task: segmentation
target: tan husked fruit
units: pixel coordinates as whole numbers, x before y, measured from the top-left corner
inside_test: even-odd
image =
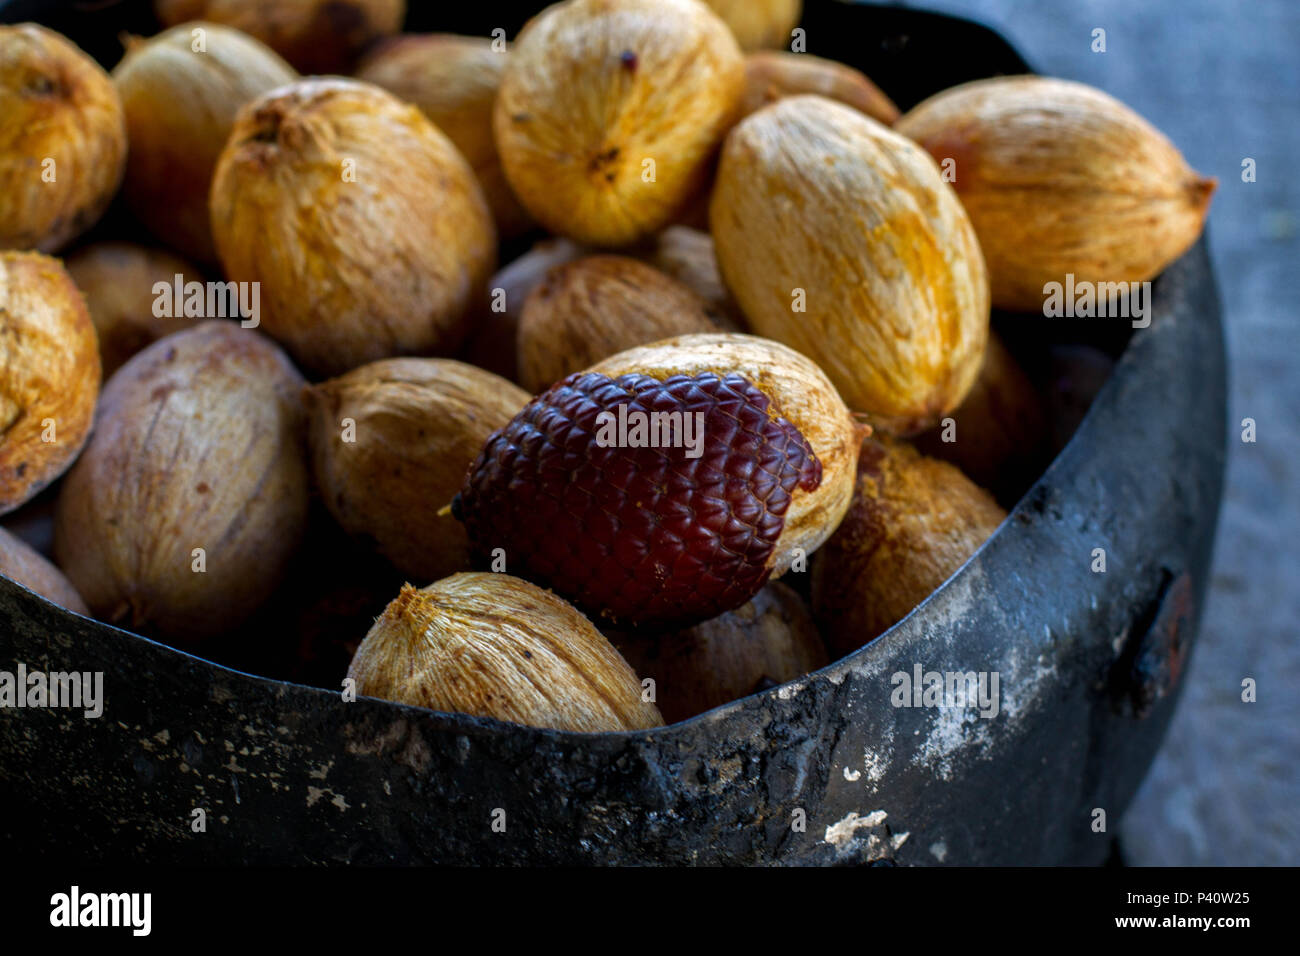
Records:
[[[925,457],[907,443],[883,436],[865,440],[858,462],[857,485],[852,506],[838,530],[813,560],[813,610],[829,651],[838,659],[874,639],[911,611],[948,578],[978,549],[1007,516],[991,496],[948,463]]]
[[[190,21],[205,20],[237,29],[263,42],[305,74],[346,73],[357,55],[375,40],[400,31],[406,12],[406,0],[229,0],[154,0],[155,13],[164,25],[172,26]]]
[[[766,395],[773,404],[772,414],[787,419],[807,441],[822,466],[821,483],[811,492],[795,488],[770,563],[773,579],[798,565],[830,536],[849,507],[860,439],[865,429],[857,424],[827,376],[808,358],[774,341],[749,335],[720,333],[681,336],[615,354],[588,369],[612,378],[629,373],[640,373],[662,381],[674,375],[692,376],[709,371],[722,376],[737,372]]]
[[[107,208],[122,179],[128,147],[121,102],[107,74],[94,60],[59,34],[35,24],[0,25],[0,247],[56,252],[96,222]]]
[[[821,95],[848,105],[886,125],[892,125],[900,115],[898,108],[867,76],[846,64],[806,54],[781,51],[760,51],[746,55],[746,85],[741,114],[747,115],[786,96],[805,94]]]
[[[952,160],[956,189],[973,222],[988,265],[994,304],[1005,309],[1042,311],[1048,282],[1064,283],[1071,273],[1076,284],[1148,281],[1179,257],[1200,235],[1216,181],[1196,174],[1169,140],[1134,111],[1102,91],[1074,82],[1036,76],[1013,76],[977,81],[938,93],[901,117],[895,129],[921,144],[940,161]]]
[[[721,271],[755,333],[779,340],[819,362],[852,410],[871,414],[872,423],[899,434],[919,430],[958,406],[978,374],[988,333],[989,299],[984,263],[970,221],[932,158],[915,144],[851,108],[818,96],[793,96],[766,107],[737,124],[726,140],[710,211]]]
[[[402,354],[454,352],[467,332],[468,312],[495,265],[496,239],[492,219],[472,170],[447,138],[417,108],[370,84],[339,78],[313,78],[282,87],[248,104],[240,113],[216,168],[210,202],[214,240],[229,280],[260,283],[263,330],[284,344],[302,364],[320,373],[337,374],[370,361]]]
[[[92,425],[101,378],[101,369],[95,330],[83,298],[59,261],[38,253],[0,252],[0,515],[16,509],[64,472],[80,452]]]
[[[541,282],[552,267],[582,257],[590,250],[563,237],[550,237],[537,242],[530,250],[502,268],[489,279],[486,290],[473,314],[470,333],[461,352],[464,360],[513,381],[518,381],[517,348],[517,331],[524,304],[530,292]]]
[[[473,168],[491,208],[501,237],[509,238],[527,230],[532,223],[511,190],[502,171],[492,129],[493,106],[509,54],[503,49],[496,49],[496,41],[487,38],[438,34],[399,36],[380,42],[366,57],[357,70],[357,78],[375,84],[416,105],[451,140]]]
[[[348,533],[373,540],[382,554],[407,576],[426,583],[469,568],[468,543],[462,524],[439,510],[457,494],[473,461],[493,431],[505,425],[529,401],[529,394],[492,373],[454,360],[406,358],[374,362],[308,389],[309,435],[316,482],[327,507]]]
[[[788,47],[792,39],[792,32],[798,23],[802,12],[802,0],[704,0],[728,25],[743,50],[750,51],[759,49]]]
[[[235,626],[274,593],[303,533],[309,500],[302,431],[301,388],[306,384],[282,352],[259,333],[227,321],[210,321],[156,341],[127,362],[105,387],[92,439],[62,484],[56,510],[54,551],[59,564],[99,619],[185,646]]]
[[[640,681],[617,651],[584,616],[560,598],[525,581],[498,573],[461,573],[418,590],[407,584],[376,622],[360,646],[348,671],[359,694],[442,711],[468,714],[532,726],[591,733],[648,729],[664,723],[653,703],[643,702]]]
[[[638,260],[623,256],[597,254],[552,268],[525,301],[518,332],[518,362],[520,383],[530,392],[539,393],[567,376],[618,352],[678,335],[728,331],[724,318],[710,315],[704,302],[686,286]]]
[[[1044,411],[1044,400],[1010,352],[996,335],[991,334],[979,378],[959,408],[953,412],[951,430],[943,422],[914,439],[920,452],[952,463],[977,484],[996,493],[1000,500],[1018,497],[1041,470],[1047,435],[1047,421]]]
[[[166,283],[171,297],[177,275],[182,276],[181,282],[202,281],[202,275],[193,265],[163,250],[121,242],[104,242],[81,248],[66,260],[67,271],[83,295],[97,333],[104,380],[133,355],[157,339],[200,322],[195,317],[154,315],[154,305],[159,295],[155,291],[156,283]]]
[[[208,23],[188,23],[147,39],[130,39],[127,53],[111,73],[125,112],[129,144],[124,190],[131,212],[167,245],[205,264],[217,260],[209,220],[208,199],[214,168],[240,108],[255,97],[297,78],[295,71],[270,49],[240,31]],[[193,29],[205,30],[203,50],[194,50]]]
[[[738,329],[746,328],[744,317],[722,280],[718,267],[714,242],[709,232],[682,225],[675,225],[667,228],[644,244],[629,250],[627,254],[639,258],[688,287],[702,299],[711,314],[725,318]]]
[[[68,610],[86,616],[91,614],[80,595],[59,569],[24,541],[0,527],[0,574],[16,582]]]
[[[595,246],[627,245],[668,225],[705,180],[712,153],[735,117],[744,81],[743,58],[726,25],[697,0],[567,0],[547,8],[525,26],[512,51],[495,105],[494,130],[503,167],[514,192],[531,214],[549,230]]]
[[[828,664],[827,654],[810,613],[797,593],[779,582],[771,582],[745,605],[682,631],[665,634],[617,634],[610,638],[639,676],[655,680],[657,705],[670,724],[799,677]]]

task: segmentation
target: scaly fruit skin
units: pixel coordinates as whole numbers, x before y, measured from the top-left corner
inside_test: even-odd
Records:
[[[1068,272],[1079,282],[1134,282],[1150,280],[1187,249],[1200,235],[1216,181],[1199,176],[1163,134],[1119,100],[1083,84],[1046,77],[1016,76],[975,81],[940,92],[905,114],[895,125],[896,131],[918,142],[939,161],[951,160],[956,190],[971,219],[988,266],[993,305],[1009,310],[1042,311],[1048,282],[1064,283]]]
[[[533,401],[505,428],[492,437],[476,461],[454,508],[467,527],[473,554],[486,563],[496,548],[504,549],[508,569],[551,588],[591,613],[627,626],[692,622],[712,617],[750,600],[771,574],[770,560],[795,489],[810,491],[821,483],[822,467],[805,438],[787,420],[777,417],[768,396],[739,375],[707,373],[658,379],[635,373],[612,378],[591,372],[572,375]],[[601,443],[611,437],[601,413],[617,415],[624,404],[629,424],[641,413],[683,413],[683,419],[701,427],[700,457],[688,457],[689,448],[622,447]]]

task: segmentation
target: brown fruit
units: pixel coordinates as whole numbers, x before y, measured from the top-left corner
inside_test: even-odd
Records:
[[[787,96],[805,94],[817,94],[843,103],[888,126],[895,122],[900,114],[894,103],[863,73],[845,64],[804,53],[793,53],[785,51],[758,51],[745,56],[746,84],[742,105],[742,115],[748,115],[769,104]]]
[[[722,319],[710,315],[704,302],[686,286],[634,258],[612,255],[594,255],[552,268],[543,281],[529,295],[523,308],[517,339],[519,377],[524,389],[537,394],[570,374],[618,352],[678,335],[725,331]]]
[[[68,610],[89,617],[90,613],[77,591],[58,568],[20,538],[0,527],[0,574],[16,582]]]
[[[688,287],[704,301],[706,307],[712,315],[724,318],[738,329],[744,330],[746,326],[743,314],[724,284],[718,267],[714,242],[708,232],[682,225],[673,225],[662,231],[646,243],[629,250],[627,254],[639,258]]]
[[[460,573],[419,590],[407,584],[367,634],[348,670],[359,694],[447,712],[463,713],[532,726],[590,733],[647,729],[664,723],[654,705],[643,701],[640,682],[621,656],[584,616],[558,597],[520,579],[497,573]]]
[[[486,292],[475,310],[470,332],[460,356],[467,361],[512,381],[518,381],[517,346],[517,330],[523,307],[529,293],[541,282],[552,267],[589,254],[586,248],[565,238],[553,237],[539,241],[530,250],[499,270],[488,282]]]
[[[406,12],[406,0],[201,0],[154,0],[155,13],[165,26],[173,26],[187,21],[206,20],[240,30],[266,44],[304,73],[320,74],[346,72],[358,54],[378,38],[395,33],[401,28]]]
[[[104,242],[81,248],[66,260],[67,271],[85,298],[97,334],[103,373],[105,380],[131,356],[159,338],[195,324],[199,319],[181,316],[155,316],[154,306],[159,294],[155,289],[156,283],[166,283],[170,291],[179,273],[182,283],[202,280],[202,274],[191,264],[163,250],[121,242]]]
[[[547,8],[524,28],[512,51],[495,105],[494,128],[503,168],[516,195],[533,216],[548,229],[586,243],[605,246],[626,245],[667,226],[704,180],[712,153],[734,119],[743,85],[743,58],[725,24],[696,0],[567,0]]]
[[[836,532],[813,560],[812,593],[814,613],[831,656],[840,658],[874,639],[910,612],[951,575],[980,547],[1007,515],[991,497],[950,464],[923,456],[907,443],[882,436],[864,441],[858,463],[857,487],[851,508]]]
[[[98,64],[63,36],[32,23],[0,27],[0,247],[55,252],[96,222],[108,206],[121,181],[127,152],[127,140],[121,103],[109,77]]]
[[[847,509],[852,496],[856,461],[862,429],[853,419],[833,385],[813,361],[774,341],[742,334],[699,334],[679,337],[623,351],[592,366],[589,370],[612,378],[629,373],[642,374],[661,381],[676,375],[694,376],[708,371],[721,376],[736,372],[770,398],[776,414],[790,422],[806,440],[821,465],[821,482],[813,491],[795,489],[771,561],[772,577],[780,576],[814,552],[834,531]]]
[[[1000,338],[991,333],[984,362],[977,380],[960,407],[951,414],[952,429],[943,422],[916,438],[916,446],[922,453],[953,463],[978,485],[995,491],[1001,499],[1019,496],[1042,467],[1047,429],[1044,400]]]
[[[727,137],[710,209],[721,272],[755,332],[781,341],[819,362],[852,410],[871,414],[872,423],[900,434],[922,429],[959,405],[978,374],[988,333],[989,299],[983,260],[968,218],[931,157],[914,144],[853,109],[818,96],[796,96],[780,100],[743,120]]]
[[[492,432],[506,424],[530,399],[527,393],[492,373],[449,359],[392,359],[369,364],[308,389],[309,432],[316,482],[327,507],[347,532],[372,539],[382,553],[407,576],[426,583],[469,568],[468,543],[462,524],[441,510],[459,491],[469,467]]]
[[[1047,77],[1013,76],[971,82],[936,94],[900,118],[895,129],[920,143],[939,160],[952,160],[957,191],[973,223],[988,265],[994,305],[1033,312],[1043,309],[1046,283],[1064,283],[1071,273],[1076,283],[1140,282],[1151,279],[1187,249],[1200,234],[1216,181],[1199,176],[1163,134],[1118,100],[1086,85]]]
[[[467,331],[468,311],[494,267],[497,240],[490,214],[471,169],[448,139],[419,110],[372,85],[336,77],[300,80],[251,102],[241,111],[216,167],[211,194],[212,229],[220,257],[229,279],[261,283],[262,327],[311,370],[334,375],[376,359],[405,354],[455,351]]]
[[[132,213],[169,246],[203,263],[217,260],[209,219],[208,199],[214,168],[241,106],[260,95],[297,78],[295,71],[268,47],[240,31],[209,23],[187,23],[148,39],[131,39],[126,55],[111,73],[125,112],[129,143],[124,192]],[[202,49],[196,51],[193,30],[204,30]]]
[[[58,260],[36,253],[0,252],[0,515],[19,507],[65,471],[80,451],[91,428],[101,377],[100,363],[95,331],[82,296]]]
[[[301,537],[308,507],[308,485],[302,445],[301,376],[269,340],[232,322],[210,321],[156,341],[126,363],[105,388],[92,440],[62,485],[56,513],[55,556],[98,618],[183,645],[235,626],[274,592]]]
[[[655,680],[657,704],[666,721],[673,723],[817,670],[829,661],[811,615],[797,593],[779,582],[768,583],[748,604],[687,629],[664,635],[612,634],[611,641],[641,677]]]
[[[1082,345],[1056,345],[1049,350],[1048,363],[1047,406],[1051,429],[1052,450],[1057,453],[1064,448],[1082,422],[1095,398],[1109,379],[1114,369],[1115,360],[1099,349]]]
[[[359,79],[375,84],[416,105],[458,148],[475,172],[503,238],[517,236],[533,224],[507,184],[497,152],[492,125],[493,107],[508,57],[506,49],[494,49],[495,40],[446,34],[403,35],[381,42],[364,58],[356,74]]]
[[[798,23],[802,12],[802,0],[704,0],[728,25],[742,49],[748,51],[766,48],[777,48],[790,46],[792,32]]]

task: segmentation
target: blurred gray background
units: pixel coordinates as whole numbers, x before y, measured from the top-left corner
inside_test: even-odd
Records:
[[[1300,486],[1300,317],[1296,305],[1300,267],[1300,4],[1295,0],[926,0],[904,4],[981,20],[1006,36],[1038,71],[1093,84],[1126,102],[1170,136],[1197,171],[1220,179],[1210,214],[1210,242],[1223,300],[1230,367],[1228,467],[1212,583],[1197,648],[1168,741],[1120,829],[1125,861],[1137,865],[1300,865]],[[1257,422],[1257,443],[1242,444],[1240,422],[1248,416]],[[1241,680],[1256,679],[1258,703],[1241,702]],[[1092,30],[1106,30],[1106,53],[1092,53]],[[1242,182],[1242,160],[1256,160],[1256,183]]]

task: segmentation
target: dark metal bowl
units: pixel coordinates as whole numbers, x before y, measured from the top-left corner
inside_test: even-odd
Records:
[[[97,721],[58,709],[0,710],[0,846],[57,858],[205,862],[515,863],[1097,863],[1107,855],[1110,837],[1093,829],[1101,808],[1111,833],[1154,756],[1173,709],[1204,594],[1222,483],[1225,434],[1225,363],[1217,293],[1203,239],[1156,282],[1153,324],[1131,336],[1106,333],[1120,363],[1071,441],[983,548],[920,607],[875,642],[812,675],[656,731],[597,735],[559,733],[365,699],[345,704],[336,693],[249,676],[63,610],[0,578],[0,670],[104,671],[106,710]],[[905,108],[940,88],[981,76],[1028,69],[1003,39],[971,22],[909,10],[809,0],[805,21],[810,51],[859,65]],[[891,674],[923,669],[999,672],[1002,712],[988,721],[967,710],[893,707]],[[97,7],[15,2],[0,5],[0,20],[41,19],[112,64],[119,28],[151,31],[147,3]],[[523,23],[519,9],[481,4],[412,16],[412,28],[482,33]],[[1107,573],[1091,572],[1092,550],[1106,549]],[[194,807],[207,811],[206,833],[190,829]]]

